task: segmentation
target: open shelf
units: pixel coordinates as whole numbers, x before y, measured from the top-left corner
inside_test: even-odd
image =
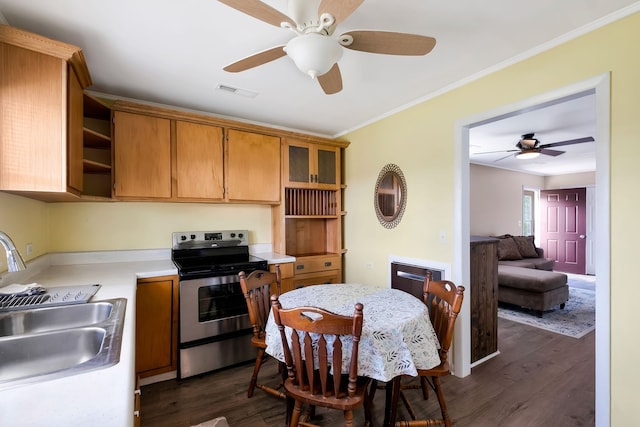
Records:
[[[112,182],[111,176],[112,172],[111,110],[109,106],[94,96],[84,93],[83,102],[83,109],[84,113],[83,124],[83,196],[105,198],[110,198]]]

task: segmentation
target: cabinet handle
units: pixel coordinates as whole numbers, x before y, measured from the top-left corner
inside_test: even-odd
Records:
[[[324,265],[326,267],[330,267],[332,264],[332,262],[328,261],[329,262],[325,262]]]
[[[304,265],[300,264],[302,265],[296,265],[296,270],[302,270],[304,269]]]

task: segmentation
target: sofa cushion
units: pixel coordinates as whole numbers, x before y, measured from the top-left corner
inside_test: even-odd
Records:
[[[528,259],[512,260],[501,260],[499,261],[499,265],[506,265],[516,267],[535,269],[536,267],[535,263],[534,262],[533,263],[531,258],[526,258]]]
[[[550,271],[553,271],[555,264],[555,260],[546,258],[525,258],[520,260],[500,260],[498,265],[508,265],[517,267],[528,268]]]
[[[508,287],[526,290],[533,292],[546,292],[567,285],[567,274],[541,270],[516,267],[504,265],[498,265],[498,283],[499,287]]]
[[[515,242],[517,246],[519,252],[522,258],[536,258],[539,256],[534,243],[534,236],[512,236],[512,238]]]
[[[514,240],[509,236],[499,238],[498,247],[498,260],[518,260],[523,259]]]

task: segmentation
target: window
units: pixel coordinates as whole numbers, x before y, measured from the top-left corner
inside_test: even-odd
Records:
[[[535,192],[531,190],[523,190],[522,207],[522,234],[526,236],[535,235]]]

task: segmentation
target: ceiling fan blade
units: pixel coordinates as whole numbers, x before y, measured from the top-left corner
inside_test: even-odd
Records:
[[[225,71],[232,72],[240,72],[272,61],[286,55],[284,48],[284,44],[252,55],[228,65],[223,68]]]
[[[565,153],[565,151],[555,150],[553,150],[545,148],[542,148],[538,150],[541,152],[539,153],[555,157]]]
[[[434,47],[437,41],[431,37],[412,34],[394,32],[361,30],[359,31],[350,31],[343,34],[339,37],[350,36],[353,38],[353,43],[342,46],[354,50],[375,53],[397,55],[427,55]]]
[[[282,22],[288,22],[291,26],[295,28],[295,25],[289,17],[277,10],[259,0],[217,0],[220,2],[239,11],[244,13],[269,24],[280,27]]]
[[[343,87],[341,73],[339,69],[337,62],[328,72],[324,74],[317,77],[319,83],[323,90],[327,94],[334,94],[341,91]]]
[[[513,156],[513,154],[509,154],[509,155],[502,157],[498,159],[494,160],[494,162],[497,162]],[[518,149],[517,151],[519,151]]]
[[[487,154],[504,153],[520,151],[521,150],[499,150],[497,151],[485,152],[473,153],[474,155],[483,154]]]
[[[595,141],[593,137],[582,137],[584,138],[580,138],[564,141],[540,145],[539,148],[543,148],[556,147],[576,144]]]
[[[322,0],[318,11],[318,15],[322,15],[324,13],[329,13],[335,18],[335,25],[345,20],[349,16],[362,4],[364,0]]]

